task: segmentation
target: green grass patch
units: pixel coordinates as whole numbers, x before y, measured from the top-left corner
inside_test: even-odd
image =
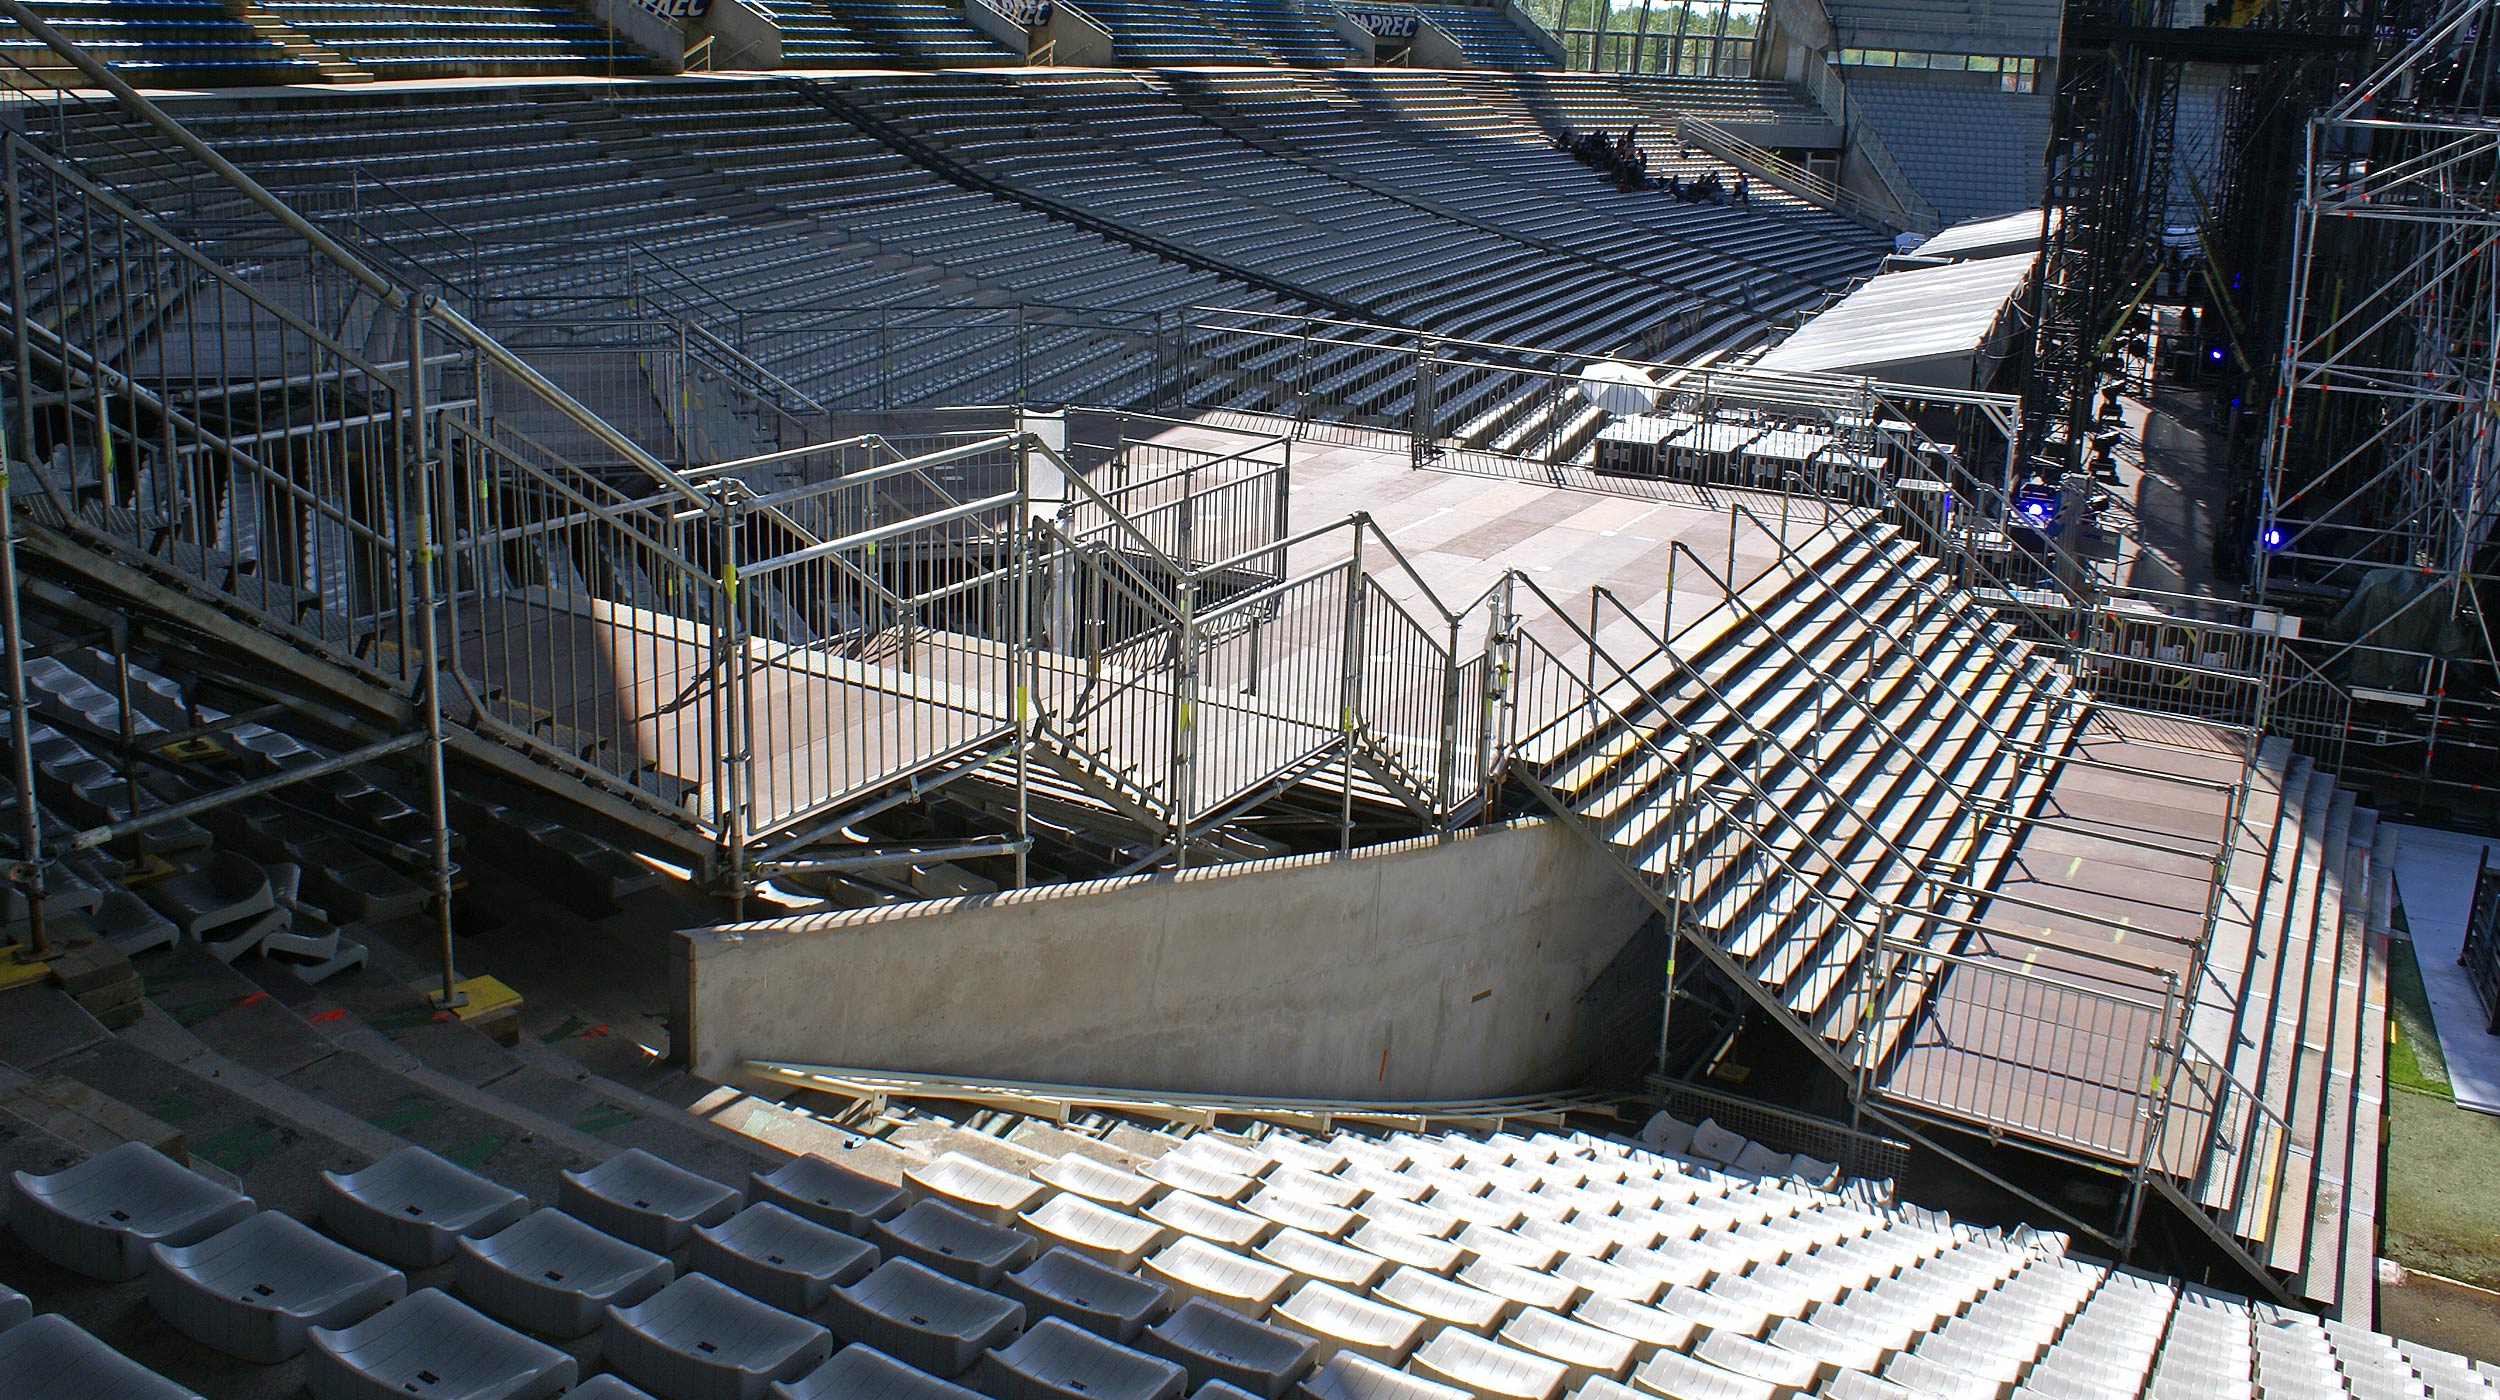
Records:
[[[2387,1095],[2386,1187],[2381,1201],[2385,1255],[2403,1264],[2488,1288],[2500,1288],[2500,1192],[2493,1191],[2491,1164],[2500,1160],[2500,1117],[2473,1112],[2427,1093],[2406,1092]]]
[[[2391,1028],[2384,1071],[2391,1085],[2452,1099],[2452,1088],[2438,1041],[2432,1014],[2413,945],[2409,939],[2392,939],[2389,973]]]

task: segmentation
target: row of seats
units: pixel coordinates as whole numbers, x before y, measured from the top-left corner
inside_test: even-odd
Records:
[[[573,1386],[583,1370],[570,1340],[596,1333],[606,1370],[578,1394],[807,1400],[864,1393],[927,1400],[1218,1400],[1297,1393],[1311,1400],[1777,1400],[1800,1394],[1851,1400],[2089,1400],[2220,1395],[2490,1400],[2488,1379],[2464,1358],[2067,1254],[2062,1236],[1972,1229],[1721,1129],[1659,1118],[1642,1135],[1682,1152],[1582,1134],[1203,1135],[1142,1161],[1074,1151],[1023,1172],[948,1152],[888,1183],[808,1155],[729,1187],[637,1150],[564,1176],[556,1205],[532,1211],[526,1198],[413,1146],[359,1171],[324,1174],[317,1232],[131,1143],[50,1177],[14,1176],[8,1222],[20,1240],[55,1263],[93,1277],[148,1277],[148,1299],[167,1323],[208,1347],[264,1365],[302,1352],[314,1396],[541,1396]],[[27,1300],[0,1291],[0,1378],[67,1374],[108,1394],[184,1395],[55,1316],[27,1323]],[[408,1290],[407,1274],[450,1262],[450,1286]]]
[[[37,0],[31,7],[38,16],[90,54],[140,83],[167,86],[209,86],[310,81],[320,76],[317,66],[274,43],[217,0]],[[64,73],[69,70],[50,50],[13,23],[0,20],[0,67]]]
[[[790,87],[710,82],[581,92],[353,96],[188,105],[183,118],[275,190],[317,205],[343,183],[376,190],[356,213],[359,234],[383,237],[492,299],[488,320],[594,340],[599,323],[652,296],[719,325],[749,356],[826,404],[875,406],[960,395],[1023,364],[1030,397],[1086,402],[1148,386],[1157,361],[1152,317],[1192,305],[1278,306],[1276,298],[926,171]],[[1862,270],[1880,249],[1863,231],[1778,196],[1737,211],[1594,189],[1585,171],[1553,152],[1524,99],[1466,124],[1475,99],[1438,75],[1337,73],[1147,77],[959,75],[842,81],[841,93],[1044,202],[1118,219],[1226,262],[1374,307],[1382,317],[1484,339],[1605,352],[1697,354],[1760,333],[1767,319]],[[1042,302],[1137,318],[1118,326],[1016,327],[1012,304]],[[87,116],[98,144],[123,135],[110,113]],[[592,404],[634,422],[631,404]],[[628,244],[643,261],[607,255]]]

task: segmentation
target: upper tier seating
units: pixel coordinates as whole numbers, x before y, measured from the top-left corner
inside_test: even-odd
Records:
[[[267,38],[219,0],[38,0],[30,7],[43,19],[95,58],[110,65],[136,85],[174,87],[305,82],[321,76],[318,66]],[[0,20],[0,72],[21,66],[43,72],[68,72],[52,51],[8,21]]]
[[[1947,225],[1973,218],[2038,208],[2042,195],[2042,152],[2048,139],[2051,94],[2003,92],[1997,76],[1857,67],[1845,70],[1845,87],[1860,116],[1875,128],[1916,190],[1930,202]]]
[[[377,78],[404,78],[640,74],[652,71],[648,57],[579,10],[555,0],[430,0],[416,5],[379,0],[252,0],[252,4]]]

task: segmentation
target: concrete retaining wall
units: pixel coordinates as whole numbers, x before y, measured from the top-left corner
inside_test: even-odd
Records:
[[[733,1079],[741,1060],[761,1059],[1122,1087],[1340,1098],[1449,1098],[1504,1094],[1576,1083],[1609,1010],[1581,997],[1645,921],[1649,908],[1580,837],[1542,821],[1371,849],[1347,859],[1318,856],[694,930],[674,942],[676,1051],[707,1077]]]

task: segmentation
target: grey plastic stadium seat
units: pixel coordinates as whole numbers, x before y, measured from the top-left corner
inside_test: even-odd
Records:
[[[1469,1391],[1392,1368],[1352,1353],[1340,1353],[1313,1374],[1298,1392],[1309,1400],[1474,1400]]]
[[[1038,1204],[1048,1189],[1024,1176],[994,1168],[960,1152],[946,1152],[928,1164],[907,1169],[903,1174],[906,1185],[927,1197],[933,1197],[997,1226],[1009,1226],[1020,1213]]]
[[[822,1156],[806,1154],[768,1173],[751,1173],[750,1185],[755,1197],[776,1204],[818,1224],[857,1236],[864,1236],[873,1223],[899,1215],[912,1202],[909,1192],[842,1166]]]
[[[795,1379],[826,1360],[833,1347],[828,1329],[755,1300],[705,1275],[690,1273],[639,1304],[607,1309],[601,1341],[604,1356],[619,1374],[670,1400],[760,1400],[770,1383]]]
[[[877,1222],[868,1233],[886,1257],[907,1257],[957,1280],[989,1289],[1006,1273],[1030,1261],[1039,1249],[1033,1237],[1021,1231],[997,1225],[939,1199],[923,1199],[892,1220]]]
[[[688,1266],[774,1307],[804,1316],[822,1305],[832,1288],[858,1281],[881,1261],[875,1246],[814,1223],[770,1203],[753,1204],[719,1225],[698,1227],[688,1250]]]
[[[322,1172],[321,1221],[337,1236],[360,1251],[404,1268],[421,1268],[449,1262],[455,1238],[496,1233],[521,1219],[530,1209],[526,1197],[487,1180],[413,1144],[355,1173]]]
[[[1170,1306],[1167,1288],[1065,1248],[1053,1248],[1022,1269],[1000,1280],[999,1292],[1024,1305],[1031,1317],[1054,1316],[1120,1343],[1129,1343]]]
[[[612,1374],[607,1374],[593,1378],[567,1393],[566,1400],[653,1400],[649,1393]]]
[[[462,1295],[487,1313],[538,1334],[567,1339],[586,1335],[599,1326],[608,1305],[638,1303],[671,1282],[675,1270],[666,1257],[613,1238],[556,1209],[546,1207],[488,1238],[457,1240],[453,1274]]]
[[[1406,1367],[1413,1373],[1464,1389],[1484,1400],[1555,1400],[1561,1393],[1569,1370],[1562,1363],[1516,1350],[1459,1328],[1446,1328],[1417,1349]]]
[[[828,1362],[794,1381],[775,1383],[766,1391],[771,1400],[977,1400],[980,1393],[915,1369],[867,1345],[853,1344],[840,1349]]]
[[[1318,1347],[1312,1339],[1297,1332],[1259,1323],[1233,1310],[1201,1300],[1192,1300],[1137,1338],[1138,1349],[1185,1367],[1193,1381],[1201,1384],[1220,1380],[1275,1400],[1311,1369]]]
[[[1166,1187],[1150,1179],[1073,1151],[1034,1169],[1034,1179],[1078,1197],[1121,1211],[1135,1211],[1161,1193]]]
[[[305,1355],[305,1382],[317,1400],[541,1400],[570,1388],[578,1373],[573,1357],[493,1321],[435,1288],[417,1291],[362,1322],[340,1329],[313,1328]]]
[[[1057,1318],[1043,1318],[1009,1346],[988,1352],[974,1370],[979,1389],[998,1400],[1179,1400],[1189,1380],[1182,1367],[1117,1344]]]
[[[1757,1176],[1783,1176],[1788,1173],[1792,1160],[1792,1154],[1780,1152],[1747,1140],[1729,1164],[1736,1171]]]
[[[190,1246],[154,1245],[147,1291],[156,1312],[179,1332],[229,1355],[266,1366],[298,1355],[312,1326],[338,1327],[357,1320],[402,1297],[407,1289],[404,1274],[328,1239],[280,1212],[264,1211]]]
[[[106,1345],[58,1314],[46,1314],[0,1333],[0,1397],[72,1397],[76,1400],[201,1400],[192,1390],[161,1377]]]
[[[686,1245],[695,1226],[717,1224],[735,1214],[742,1204],[741,1192],[685,1170],[636,1147],[589,1168],[562,1172],[558,1205],[569,1214],[619,1239],[659,1253],[674,1255]]]
[[[0,1284],[0,1333],[30,1321],[32,1316],[31,1304],[25,1296],[5,1286]]]
[[[148,1263],[148,1246],[160,1242],[178,1245],[195,1243],[252,1215],[253,1201],[190,1170],[149,1146],[127,1141],[66,1170],[43,1177],[13,1172],[9,1223],[22,1242],[57,1265],[100,1280],[136,1279]]]
[[[1003,1344],[1022,1330],[1026,1315],[1022,1305],[997,1294],[955,1281],[909,1259],[889,1258],[859,1283],[833,1290],[823,1314],[836,1336],[846,1341],[864,1343],[916,1368],[947,1379],[964,1374],[985,1350]]]

